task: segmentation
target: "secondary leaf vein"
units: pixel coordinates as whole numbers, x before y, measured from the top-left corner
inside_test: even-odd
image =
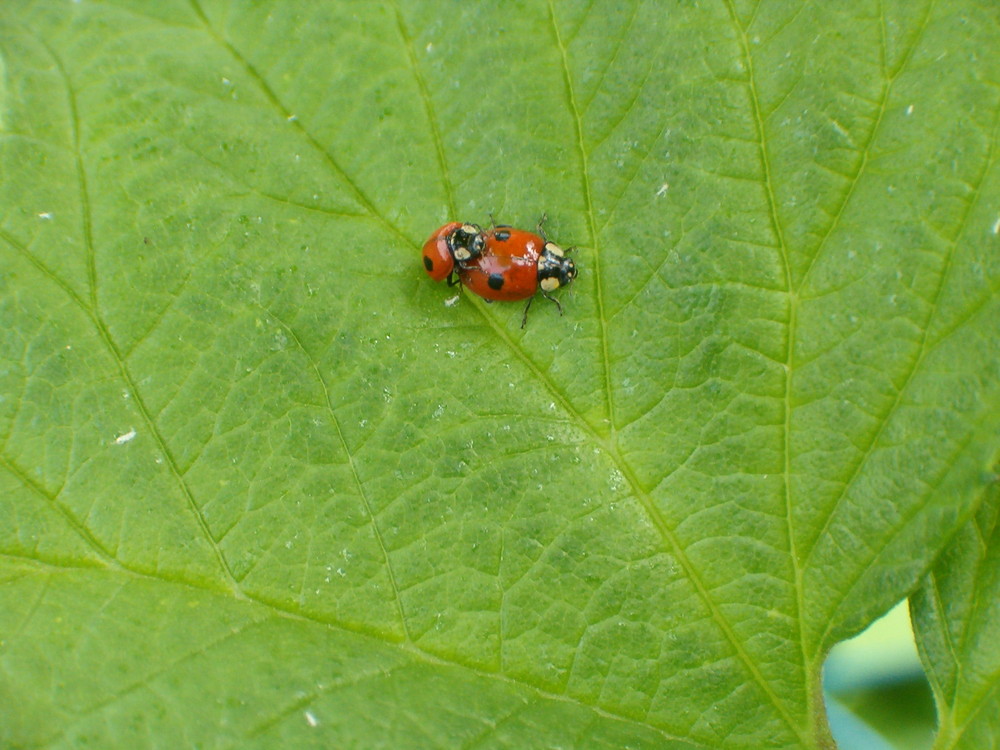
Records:
[[[211,25],[198,0],[189,0],[192,8],[202,23],[207,34],[239,64],[276,111],[315,150],[334,172],[338,175],[357,201],[364,207],[368,214],[388,231],[403,240],[408,246],[413,244],[403,231],[382,214],[363,190],[347,173],[334,156],[331,151],[318,142],[315,137],[284,104],[262,75],[241,52]]]
[[[944,260],[933,297],[929,303],[916,353],[908,369],[901,385],[896,391],[892,401],[881,420],[875,433],[863,453],[855,463],[825,520],[823,527],[813,538],[804,551],[804,559],[808,562],[816,549],[817,543],[828,531],[838,507],[847,495],[860,474],[862,469],[876,449],[887,425],[901,404],[903,395],[907,390],[929,351],[928,338],[930,327],[937,310],[940,297],[951,269],[955,251],[964,233],[970,216],[981,195],[980,189],[992,163],[992,154],[996,140],[996,126],[1000,121],[1000,109],[996,113],[993,135],[990,141],[990,150],[976,184],[975,191],[968,201]],[[860,576],[865,567],[859,566],[857,575]]]
[[[561,37],[552,0],[548,2],[550,24],[560,55],[562,75],[570,112],[573,118],[580,166],[582,187],[585,199],[588,228],[592,243],[597,312],[602,353],[602,361],[604,376],[604,391],[610,434],[615,435],[615,417],[613,393],[611,382],[609,344],[603,290],[603,280],[601,270],[601,251],[595,217],[589,171],[587,150],[584,143],[583,124],[576,97],[568,62],[567,50]]]
[[[178,466],[176,460],[154,421],[137,385],[97,306],[97,285],[95,255],[95,245],[92,232],[92,220],[88,187],[80,142],[76,98],[67,70],[61,60],[44,41],[39,40],[54,62],[62,77],[71,112],[70,126],[72,130],[71,137],[75,147],[75,163],[78,174],[78,186],[81,193],[81,227],[88,260],[89,292],[90,304],[86,304],[75,292],[69,294],[90,321],[115,364],[120,376],[125,383],[144,423],[165,461],[201,531],[212,551],[228,586],[238,595],[239,589],[228,563],[212,534],[208,524]],[[12,243],[22,254],[32,259],[36,269],[45,267],[33,254],[17,243]],[[59,278],[49,270],[45,275],[54,280]],[[60,284],[63,289],[69,291],[68,285]]]
[[[783,490],[788,541],[788,552],[793,571],[799,639],[804,670],[810,663],[804,642],[804,617],[802,567],[797,548],[790,477],[791,466],[790,451],[792,380],[795,332],[797,325],[797,301],[792,287],[789,251],[778,212],[766,135],[764,118],[762,114],[754,66],[746,30],[740,23],[732,0],[726,0],[727,8],[738,37],[747,72],[746,83],[748,87],[754,124],[757,135],[769,216],[778,244],[783,270],[784,290],[788,296],[789,312],[786,340],[786,359],[784,363],[783,426],[781,444],[783,472]],[[770,693],[772,699],[804,744],[809,744],[799,728],[795,725],[783,704],[779,703],[776,695]],[[813,717],[812,704],[815,700],[811,691],[807,691],[808,717]]]
[[[457,206],[446,155],[438,121],[427,84],[422,74],[414,51],[412,39],[408,31],[397,0],[393,0],[393,4],[398,30],[408,57],[411,69],[419,90],[421,99],[430,128],[440,172],[446,196],[450,217],[455,217],[457,213]]]
[[[389,554],[372,505],[359,474],[355,457],[351,451],[334,408],[326,380],[316,360],[304,345],[293,328],[272,311],[261,308],[263,312],[276,320],[288,333],[298,348],[307,359],[323,391],[326,406],[334,425],[338,439],[347,457],[352,476],[370,521],[373,532],[385,562],[387,574],[390,582],[401,627],[406,640],[411,641],[399,588]]]

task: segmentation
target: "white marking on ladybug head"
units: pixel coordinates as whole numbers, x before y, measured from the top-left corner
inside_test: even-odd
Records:
[[[540,280],[540,286],[543,291],[550,292],[559,288],[560,282],[558,278],[554,277],[548,277]]]
[[[559,246],[551,242],[547,242],[544,249],[550,253],[559,257],[564,257],[565,254],[563,249]]]

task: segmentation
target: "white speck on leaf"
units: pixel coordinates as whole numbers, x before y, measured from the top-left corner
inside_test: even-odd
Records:
[[[992,226],[992,234],[996,235],[1000,234],[1000,217],[998,217]]]
[[[289,122],[293,122],[297,121],[297,115],[293,114],[289,114],[291,115],[288,115],[287,120]]]
[[[319,722],[316,717],[312,712],[308,710],[304,712],[304,716],[306,721],[310,727],[317,727]]]
[[[914,110],[914,106],[915,105],[911,104],[907,107],[906,112],[906,116],[912,115],[912,114]]]
[[[118,445],[122,445],[127,443],[134,439],[137,435],[136,429],[130,429],[129,431],[116,437],[114,442]]]
[[[457,304],[460,295],[456,295],[450,298],[449,298],[444,301],[444,305],[447,307],[452,307]]]
[[[660,197],[664,195],[669,189],[669,183],[664,182],[659,188],[656,192],[656,197]]]
[[[618,492],[622,487],[624,483],[624,477],[621,472],[616,469],[611,472],[609,479],[609,487],[612,492]]]
[[[45,220],[50,220],[53,218],[53,214],[50,212],[42,212],[37,214],[38,218]]]

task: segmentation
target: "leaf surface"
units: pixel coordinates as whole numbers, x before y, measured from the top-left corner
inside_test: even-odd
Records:
[[[818,687],[824,653],[910,592],[981,498],[1000,446],[1000,369],[997,132],[1000,29],[987,2],[740,3],[276,3],[269,2],[6,2],[0,10],[0,582],[0,745],[451,746],[823,747],[829,743]],[[522,332],[520,306],[452,296],[420,270],[418,247],[445,220],[485,221],[488,215],[530,229],[544,210],[551,238],[576,247],[580,278],[561,295],[565,316],[540,299]]]
[[[911,600],[911,609],[921,654],[937,701],[939,732],[935,748],[975,748],[989,746],[1000,732],[1000,604],[1000,547],[997,522],[1000,509],[1000,492],[994,483],[976,514],[959,532]]]

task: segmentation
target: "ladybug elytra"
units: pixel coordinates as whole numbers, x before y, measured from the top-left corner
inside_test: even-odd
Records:
[[[448,278],[450,285],[455,285],[453,274],[457,263],[459,267],[479,256],[482,252],[485,241],[484,233],[478,225],[459,222],[449,222],[435,231],[423,246],[423,261],[426,272],[437,282]]]

